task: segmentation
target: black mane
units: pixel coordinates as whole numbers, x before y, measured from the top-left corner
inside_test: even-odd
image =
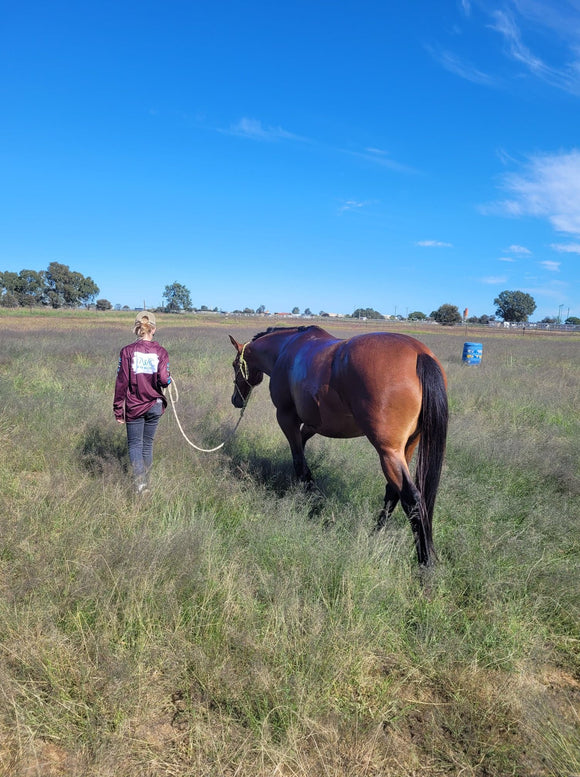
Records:
[[[270,327],[265,331],[255,334],[252,339],[252,342],[258,339],[263,336],[270,334],[277,331],[304,331],[310,328],[310,326],[302,325],[303,326],[288,327],[280,326],[274,327]]]

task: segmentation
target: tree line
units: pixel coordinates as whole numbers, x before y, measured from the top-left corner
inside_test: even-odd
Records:
[[[494,301],[496,308],[495,314],[501,317],[504,321],[515,322],[526,322],[536,308],[535,300],[529,294],[519,291],[506,291],[500,293]],[[420,311],[414,311],[407,316],[407,320],[414,321],[420,321],[430,319],[440,324],[450,326],[464,322],[486,324],[495,320],[495,316],[484,315],[479,317],[467,318],[467,311],[462,315],[456,305],[445,303],[437,309],[432,311],[429,316]],[[384,318],[384,316],[371,308],[357,308],[352,315],[356,318]],[[396,318],[403,319],[402,315]]]
[[[433,320],[442,325],[452,326],[463,322],[486,325],[494,321],[497,316],[507,322],[514,323],[526,323],[537,307],[534,298],[525,292],[504,290],[494,299],[495,315],[487,315],[467,317],[467,311],[462,315],[457,306],[447,303],[442,305],[428,316],[419,310],[409,313],[406,320],[417,321]],[[353,318],[381,319],[386,317],[372,308],[358,308],[352,314]],[[566,319],[565,324],[580,325],[580,318],[573,316]],[[555,318],[544,318],[541,323],[563,323]],[[403,316],[395,316],[402,321]]]
[[[45,306],[56,308],[73,308],[93,303],[100,289],[92,279],[72,270],[68,266],[55,261],[50,263],[46,271],[22,270],[18,272],[0,271],[0,305],[4,307],[22,307]],[[537,308],[534,298],[525,292],[504,290],[494,300],[495,314],[508,322],[525,323]],[[457,306],[445,303],[428,316],[420,311],[414,311],[407,316],[407,320],[416,321],[431,319],[443,325],[451,326],[462,322],[487,324],[495,320],[495,316],[486,315],[468,318],[461,314]],[[163,297],[165,304],[161,309],[167,312],[193,311],[190,291],[181,283],[175,281],[165,287]],[[350,317],[360,319],[381,319],[386,317],[372,308],[356,308]],[[233,312],[250,314],[267,312],[265,306],[261,305],[255,310],[247,307]],[[97,299],[96,309],[107,310],[113,307],[107,299]],[[571,316],[565,323],[580,323],[580,319]],[[300,308],[294,307],[291,312],[295,315],[300,314]],[[303,315],[313,315],[310,308],[306,308]],[[204,304],[199,310],[210,310]],[[321,317],[329,314],[320,310]],[[550,324],[557,319],[546,319]]]
[[[99,292],[99,288],[91,278],[70,270],[69,266],[56,262],[51,262],[46,271],[22,270],[18,273],[9,271],[0,272],[0,304],[4,307],[22,307],[45,306],[55,308],[74,308],[84,304],[88,304]]]

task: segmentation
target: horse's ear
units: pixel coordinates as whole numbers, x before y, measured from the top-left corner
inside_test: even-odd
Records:
[[[230,335],[229,336],[230,340],[235,349],[237,350],[238,354],[242,352],[243,348],[243,345],[239,343]]]

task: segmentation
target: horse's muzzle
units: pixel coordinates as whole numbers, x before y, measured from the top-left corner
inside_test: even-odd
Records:
[[[231,402],[235,408],[240,409],[244,406],[244,400],[240,392],[236,387],[232,395]]]

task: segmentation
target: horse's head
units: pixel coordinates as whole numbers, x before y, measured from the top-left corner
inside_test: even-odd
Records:
[[[248,344],[243,345],[239,343],[230,335],[230,340],[237,352],[233,363],[234,373],[234,389],[231,400],[233,405],[237,408],[243,408],[247,402],[251,393],[253,387],[262,382],[264,373],[253,365],[251,355],[248,349]]]

